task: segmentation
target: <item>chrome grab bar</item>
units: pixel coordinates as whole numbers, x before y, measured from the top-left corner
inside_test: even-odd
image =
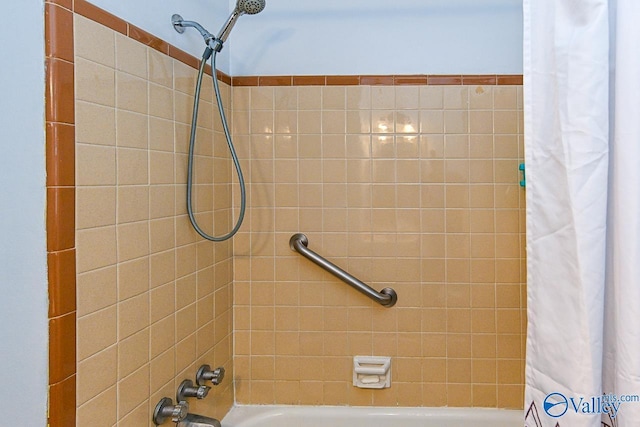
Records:
[[[291,237],[289,243],[291,250],[299,253],[314,263],[378,303],[386,307],[392,307],[397,301],[397,294],[394,289],[386,287],[379,292],[369,286],[334,264],[327,260],[308,248],[308,239],[303,233],[297,233]]]

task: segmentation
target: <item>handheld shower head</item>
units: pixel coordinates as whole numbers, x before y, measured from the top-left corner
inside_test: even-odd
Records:
[[[216,38],[216,45],[214,50],[219,51],[223,48],[221,44],[225,42],[237,20],[242,14],[256,14],[262,11],[266,5],[266,0],[238,0],[235,8],[232,13],[223,26]]]
[[[236,7],[239,10],[244,13],[251,14],[256,14],[260,12],[265,8],[266,4],[266,0],[238,0]]]

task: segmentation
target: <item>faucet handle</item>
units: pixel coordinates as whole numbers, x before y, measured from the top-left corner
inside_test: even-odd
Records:
[[[157,426],[162,424],[170,418],[173,422],[177,423],[185,419],[188,413],[189,407],[187,401],[181,401],[175,405],[173,405],[172,399],[165,397],[159,401],[155,408],[152,419],[155,425]]]
[[[206,381],[211,381],[213,385],[219,385],[222,381],[224,377],[225,373],[225,369],[223,367],[219,367],[212,371],[209,365],[204,364],[200,367],[197,372],[196,377],[196,383],[200,386],[205,385]]]
[[[186,401],[186,398],[191,397],[195,397],[200,400],[205,398],[208,394],[210,387],[204,385],[200,385],[196,387],[191,380],[185,379],[179,386],[177,390],[176,398],[178,402]]]

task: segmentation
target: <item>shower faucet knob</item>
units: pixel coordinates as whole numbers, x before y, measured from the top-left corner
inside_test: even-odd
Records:
[[[205,398],[208,394],[210,387],[204,385],[200,385],[196,387],[191,380],[184,380],[179,386],[177,390],[176,398],[178,402],[186,401],[186,398],[191,397],[195,397],[200,400]]]
[[[225,373],[225,369],[223,367],[219,367],[214,370],[211,370],[210,366],[205,364],[200,367],[197,372],[196,377],[196,383],[200,386],[205,385],[207,381],[211,381],[213,385],[219,385],[222,381],[224,377]]]
[[[170,398],[165,397],[159,401],[155,408],[152,420],[156,426],[161,425],[170,418],[173,422],[177,423],[185,419],[188,413],[189,407],[187,401],[181,401],[174,406]]]

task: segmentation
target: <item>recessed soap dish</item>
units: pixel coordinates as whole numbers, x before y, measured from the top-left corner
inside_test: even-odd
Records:
[[[379,389],[391,387],[391,357],[365,356],[354,356],[353,363],[353,385],[360,388]]]

